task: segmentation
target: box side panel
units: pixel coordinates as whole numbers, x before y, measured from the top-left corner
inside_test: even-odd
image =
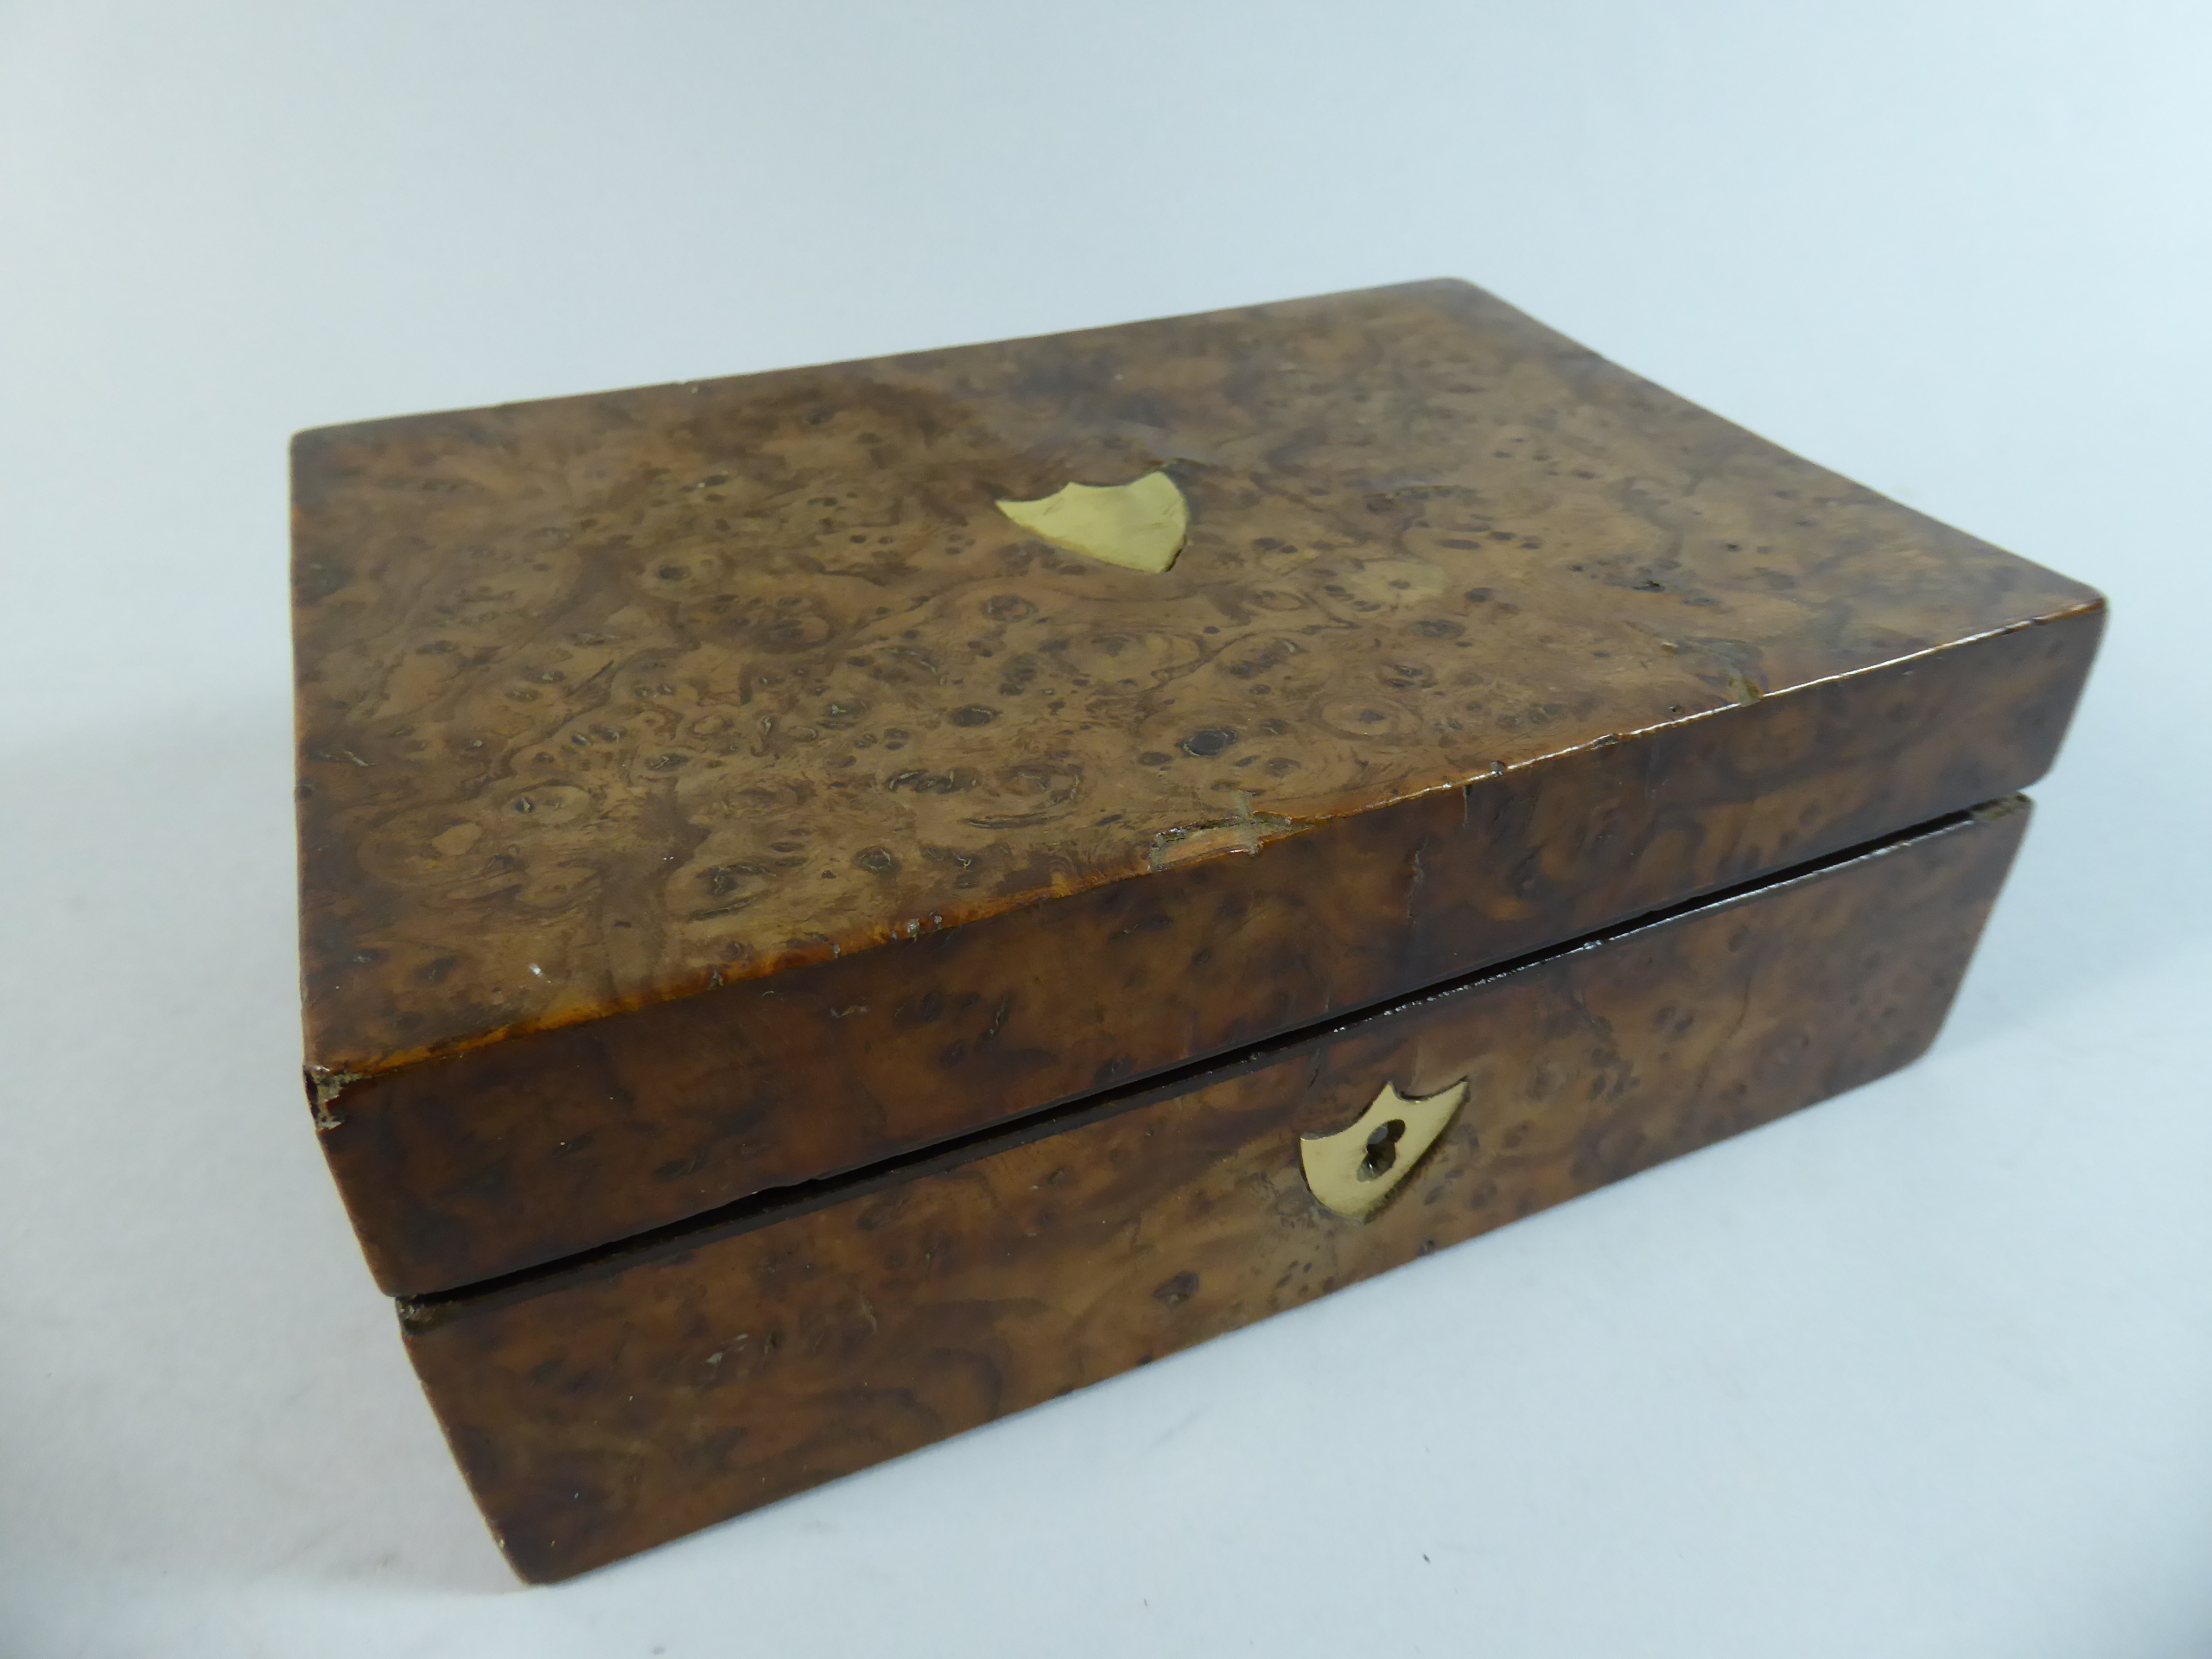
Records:
[[[518,1270],[699,1214],[751,1193],[849,1170],[1341,1014],[1865,842],[2024,787],[2050,765],[2093,654],[2102,613],[2090,610],[1637,735],[1265,843],[810,969],[403,1069],[347,1090],[321,1136],[380,1284],[397,1294],[422,1294]]]
[[[533,1580],[571,1574],[1121,1372],[1741,1131],[1889,1071],[1925,1048],[1946,1011],[2026,821],[2018,802],[1871,853],[1372,1016],[1113,1112],[1078,1108],[1072,1125],[857,1185],[843,1201],[766,1215],[410,1313],[410,1350],[474,1489],[513,1561]],[[1413,1098],[1464,1084],[1466,1103],[1379,1212],[1363,1224],[1320,1208],[1301,1174],[1300,1136],[1354,1124],[1387,1083]]]

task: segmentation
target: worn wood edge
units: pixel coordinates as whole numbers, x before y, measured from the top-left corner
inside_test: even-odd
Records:
[[[1879,859],[1983,824],[2031,814],[2032,801],[2018,794],[1961,810],[1716,893],[1709,893],[1439,983],[1095,1095],[1045,1109],[855,1171],[755,1193],[711,1211],[563,1258],[466,1286],[394,1299],[399,1322],[408,1334],[425,1333],[478,1312],[488,1312],[760,1229],[1152,1104],[1201,1084],[1229,1079],[1330,1039],[1353,1027],[1382,1021],[1576,954],[1600,950],[1636,934],[1742,906],[1786,888],[1820,881],[1840,868]]]
[[[1589,352],[1465,277],[1437,276],[1313,295],[1287,295],[1271,299],[1158,316],[1128,317],[1116,322],[1045,329],[1038,333],[956,340],[929,346],[836,359],[823,364],[804,364],[556,394],[323,423],[294,431],[289,442],[294,453],[332,439],[361,437],[404,428],[423,421],[502,413],[526,408],[587,404],[617,395],[688,392],[741,382],[771,387],[782,379],[814,375],[841,375],[926,362],[952,352],[1091,337],[1156,323],[1183,324],[1234,318],[1281,306],[1328,302],[1357,295],[1414,294],[1424,291],[1470,292],[1510,310],[1580,351]]]

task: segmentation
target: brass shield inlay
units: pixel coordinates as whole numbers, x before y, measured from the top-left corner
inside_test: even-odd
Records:
[[[1465,1078],[1448,1089],[1426,1097],[1408,1100],[1387,1083],[1364,1113],[1351,1126],[1336,1133],[1301,1137],[1300,1156],[1306,1183],[1318,1201],[1337,1214],[1358,1221],[1370,1216],[1406,1178],[1446,1129],[1470,1092]]]
[[[1071,482],[1051,496],[1033,500],[998,500],[996,505],[1012,522],[1056,547],[1127,569],[1154,574],[1166,571],[1182,549],[1188,527],[1188,505],[1173,480],[1165,472],[1154,471],[1128,483],[1105,487]]]

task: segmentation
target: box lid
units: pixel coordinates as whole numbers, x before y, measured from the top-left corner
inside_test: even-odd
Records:
[[[2048,766],[2093,649],[2101,602],[2088,590],[1803,462],[1620,370],[1463,283],[1430,283],[1010,343],[327,429],[294,444],[302,933],[308,1071],[325,1143],[381,1283],[419,1292],[505,1273],[1120,1084],[2017,789]],[[1103,532],[1020,505],[1154,477]]]

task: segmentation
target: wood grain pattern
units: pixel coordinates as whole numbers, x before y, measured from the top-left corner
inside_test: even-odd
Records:
[[[1796,459],[1619,370],[1465,284],[1432,283],[1007,344],[303,434],[296,452],[302,906],[309,1061],[326,1145],[381,1284],[418,1292],[502,1273],[992,1122],[1377,1000],[2025,785],[2049,765],[2094,648],[2096,595]],[[993,505],[1157,468],[1177,478],[1193,512],[1185,551],[1165,574],[1117,570],[1025,540]]]
[[[561,1578],[1110,1376],[1641,1170],[1876,1077],[1914,1058],[1936,1034],[2024,824],[2024,803],[2011,802],[1853,857],[1244,1058],[1240,1063],[1001,1136],[955,1155],[660,1239],[642,1249],[406,1310],[409,1348],[476,1494],[518,1569],[531,1579]],[[1384,1081],[1421,1096],[1467,1078],[1471,1095],[1430,1156],[1370,1222],[1345,1222],[1313,1202],[1300,1176],[1298,1136],[1353,1121]]]

